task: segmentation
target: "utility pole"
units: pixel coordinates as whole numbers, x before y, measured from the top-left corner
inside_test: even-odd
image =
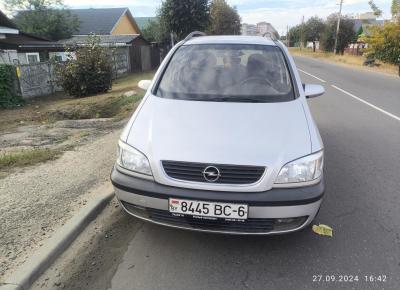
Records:
[[[287,25],[286,41],[286,44],[288,48],[290,44],[288,43],[290,43],[289,40],[289,25]]]
[[[336,32],[335,38],[334,49],[334,54],[338,53],[337,52],[337,48],[338,38],[340,26],[341,18],[341,14],[343,2],[343,0],[341,0],[340,3],[340,7],[338,17]]]
[[[174,45],[174,36],[172,30],[170,33],[171,47],[171,49]]]
[[[302,17],[302,25],[301,29],[300,44],[300,50],[302,50],[304,43],[303,36],[304,38],[304,14]]]

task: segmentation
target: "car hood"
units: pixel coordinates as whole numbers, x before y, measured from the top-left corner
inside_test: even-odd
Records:
[[[192,101],[165,99],[150,95],[145,102],[132,125],[126,142],[146,155],[154,167],[162,160],[197,162],[217,164],[276,166],[280,167],[290,161],[311,153],[311,144],[308,126],[302,104],[299,100],[277,103],[245,103]]]

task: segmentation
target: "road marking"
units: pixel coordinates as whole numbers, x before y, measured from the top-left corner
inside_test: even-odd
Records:
[[[326,81],[318,77],[307,72],[300,69],[298,69],[299,71],[316,79],[324,83],[326,83]]]
[[[334,85],[331,85],[332,87],[353,98],[381,112],[382,113],[386,114],[386,115],[399,121],[400,121],[400,117],[397,116],[378,107],[356,96]]]

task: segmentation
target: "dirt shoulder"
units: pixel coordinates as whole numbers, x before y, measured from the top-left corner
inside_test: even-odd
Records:
[[[57,158],[66,150],[70,150],[74,146],[84,143],[102,135],[112,129],[120,126],[121,121],[129,117],[145,93],[137,87],[139,79],[152,78],[153,72],[133,74],[114,82],[113,90],[104,94],[82,98],[73,98],[60,94],[29,100],[26,105],[20,108],[11,110],[0,110],[0,179],[15,171],[16,168],[32,165]]]
[[[309,49],[289,48],[290,53],[295,56],[300,56],[313,58],[341,65],[359,69],[366,70],[394,75],[398,75],[399,68],[394,65],[384,63],[377,61],[378,66],[374,66],[372,67],[363,65],[365,58],[361,56],[349,55],[350,54],[340,55],[336,55],[332,53],[328,53],[320,51],[313,52],[313,51]]]
[[[10,175],[2,179],[0,185],[0,202],[1,206],[0,217],[0,274],[0,280],[6,272],[11,271],[26,260],[35,249],[42,246],[42,241],[50,237],[55,230],[61,226],[79,210],[96,192],[92,190],[103,183],[108,181],[111,169],[115,160],[116,145],[121,130],[115,130],[85,145],[78,147],[73,151],[67,151],[59,159],[36,166],[28,167],[21,171]]]
[[[73,120],[82,119],[107,118],[124,119],[130,112],[129,104],[136,101],[142,97],[144,93],[138,89],[137,84],[141,79],[151,79],[155,72],[135,73],[114,81],[112,90],[108,93],[82,98],[73,98],[63,93],[59,93],[49,96],[31,99],[27,100],[25,105],[19,108],[10,110],[0,109],[0,132],[8,132],[18,127],[32,125],[44,125],[67,119]]]
[[[1,110],[0,115],[0,268],[0,282],[17,267],[23,263],[34,251],[42,246],[46,240],[96,194],[96,188],[109,181],[110,172],[115,161],[118,137],[127,119],[134,111],[144,93],[137,88],[138,79],[152,78],[152,73],[131,75],[118,81],[110,93],[81,99],[75,99],[64,96],[54,96],[32,100],[23,108],[11,110]]]

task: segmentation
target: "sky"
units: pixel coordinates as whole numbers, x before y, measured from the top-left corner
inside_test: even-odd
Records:
[[[340,0],[285,0],[281,1],[271,0],[226,0],[230,5],[236,6],[243,22],[253,24],[263,21],[270,22],[281,34],[285,35],[287,26],[293,26],[301,22],[303,16],[307,19],[316,15],[323,18],[333,13],[338,11]],[[134,16],[155,16],[157,10],[161,4],[162,0],[68,0],[64,0],[65,4],[72,8],[90,8],[129,7]],[[343,14],[350,14],[361,13],[370,11],[368,0],[344,0],[343,9]],[[391,18],[390,11],[391,0],[375,0],[375,3],[384,11],[383,18]]]

